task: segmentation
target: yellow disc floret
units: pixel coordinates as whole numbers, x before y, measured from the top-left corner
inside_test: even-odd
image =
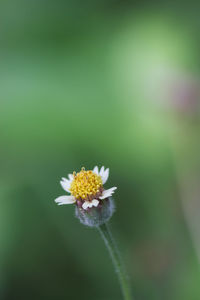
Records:
[[[102,180],[100,175],[95,174],[92,170],[86,171],[83,167],[79,173],[73,173],[74,178],[71,184],[70,191],[73,196],[77,199],[89,199],[89,200],[93,198],[93,196],[97,195],[100,191],[103,185]]]

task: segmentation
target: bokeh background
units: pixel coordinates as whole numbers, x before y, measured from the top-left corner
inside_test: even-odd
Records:
[[[60,178],[83,166],[88,169],[103,165],[110,168],[110,177],[106,187],[118,186],[115,196],[117,210],[110,223],[128,271],[134,296],[139,299],[200,300],[200,223],[199,184],[200,180],[199,137],[200,121],[199,116],[200,28],[199,1],[163,1],[67,0],[1,1],[0,6],[0,97],[1,101],[0,118],[1,141],[0,158],[0,299],[59,300],[70,299],[115,300],[122,299],[117,279],[107,252],[96,230],[85,227],[74,216],[74,206],[57,206],[53,200],[64,193],[59,183]]]

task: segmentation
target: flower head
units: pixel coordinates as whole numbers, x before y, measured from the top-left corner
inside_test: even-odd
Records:
[[[116,188],[116,186],[106,190],[103,186],[106,182],[108,178],[109,174],[109,168],[105,169],[104,166],[99,170],[97,166],[92,170],[87,171],[83,167],[80,172],[71,174],[68,175],[68,179],[64,178],[60,181],[61,185],[65,191],[66,191],[72,195],[61,196],[55,199],[55,202],[59,205],[69,204],[76,203],[78,207],[84,210],[87,210],[92,207],[97,207],[101,205],[103,201],[111,196]]]

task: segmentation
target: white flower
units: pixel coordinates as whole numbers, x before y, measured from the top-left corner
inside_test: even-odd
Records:
[[[73,174],[69,174],[68,178],[64,178],[59,182],[65,191],[72,195],[61,196],[55,199],[55,202],[59,205],[69,204],[76,203],[80,207],[86,210],[87,209],[93,207],[97,207],[102,200],[108,198],[113,194],[116,187],[111,188],[106,190],[103,188],[103,184],[105,184],[109,176],[109,168],[105,169],[104,166],[99,170],[96,165],[93,170],[86,171],[83,167],[79,173],[74,172]]]

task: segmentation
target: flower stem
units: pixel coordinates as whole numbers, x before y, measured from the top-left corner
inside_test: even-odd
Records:
[[[129,285],[126,273],[125,272],[122,265],[118,250],[116,246],[109,228],[107,223],[105,223],[97,227],[100,233],[101,237],[102,237],[109,252],[116,272],[117,273],[121,288],[123,296],[124,296],[124,300],[131,300],[131,294]]]

